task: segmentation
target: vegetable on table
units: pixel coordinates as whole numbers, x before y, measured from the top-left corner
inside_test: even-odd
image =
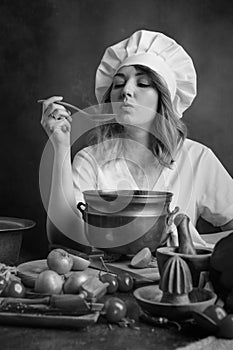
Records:
[[[25,294],[25,288],[21,281],[21,280],[17,275],[17,268],[13,266],[9,266],[3,263],[0,263],[0,295],[6,297],[23,297]]]
[[[60,294],[62,291],[64,281],[64,277],[60,275],[56,272],[52,270],[43,270],[38,276],[35,281],[35,286],[34,288],[35,292],[41,293],[52,294]]]
[[[134,286],[134,281],[131,275],[127,273],[122,273],[117,275],[118,287],[118,291],[123,292],[128,292],[132,290]]]
[[[100,274],[99,277],[100,281],[105,283],[106,281],[109,284],[107,288],[107,292],[108,294],[112,294],[118,290],[118,281],[116,276],[112,274],[108,273],[103,273],[105,274]]]
[[[71,273],[66,279],[63,286],[63,292],[66,294],[76,294],[80,292],[80,288],[83,283],[86,282],[89,277],[88,273],[84,271],[75,271]]]
[[[50,270],[56,271],[59,274],[65,274],[72,270],[73,263],[73,259],[68,252],[63,249],[59,248],[51,250],[47,257],[47,264]]]
[[[152,254],[149,248],[147,247],[145,247],[137,253],[131,260],[130,265],[135,268],[147,268],[150,263],[152,259]]]
[[[110,297],[104,304],[104,309],[103,311],[108,322],[112,323],[116,323],[119,322],[126,316],[127,312],[127,308],[125,303],[122,299],[115,297]]]

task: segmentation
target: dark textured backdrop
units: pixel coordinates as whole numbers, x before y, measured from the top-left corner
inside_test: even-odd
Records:
[[[47,138],[40,125],[40,106],[36,103],[36,99],[58,94],[63,95],[66,100],[83,108],[95,102],[94,91],[94,76],[97,65],[105,47],[126,37],[136,30],[141,28],[163,32],[171,36],[183,45],[193,58],[198,74],[198,96],[192,106],[186,113],[184,118],[188,125],[190,137],[206,144],[212,148],[228,170],[233,176],[233,144],[232,131],[233,127],[232,108],[233,89],[232,85],[233,77],[232,57],[233,9],[232,1],[202,0],[75,0],[0,0],[0,69],[1,129],[0,215],[21,217],[34,219],[37,223],[36,229],[24,235],[22,252],[26,258],[31,257],[36,258],[43,257],[47,252],[47,241],[45,231],[45,213],[40,196],[38,178],[40,159]]]

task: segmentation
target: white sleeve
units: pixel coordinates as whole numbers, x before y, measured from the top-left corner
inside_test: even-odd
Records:
[[[210,222],[215,226],[220,226],[225,224],[233,219],[233,180],[232,178],[211,150],[207,148],[205,153],[200,162],[199,167],[198,176],[198,180],[196,184],[196,190],[198,193],[197,198],[197,202],[199,213],[204,219]]]
[[[76,202],[77,203],[81,201],[84,202],[83,193],[83,191],[88,190],[92,190],[96,189],[97,167],[96,162],[92,155],[88,152],[86,150],[82,150],[76,154],[73,161],[72,165],[73,181],[75,194]]]

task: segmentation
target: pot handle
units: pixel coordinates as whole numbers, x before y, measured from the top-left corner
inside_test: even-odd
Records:
[[[77,208],[82,214],[84,217],[85,211],[86,207],[87,209],[87,204],[83,203],[84,202],[80,202],[77,204]]]
[[[171,226],[174,220],[174,216],[176,215],[179,210],[179,208],[180,207],[176,206],[173,211],[171,211],[168,209],[167,225],[170,226]]]

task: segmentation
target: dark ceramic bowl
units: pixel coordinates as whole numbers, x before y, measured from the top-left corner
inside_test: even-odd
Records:
[[[21,247],[22,239],[23,232],[32,228],[36,225],[34,221],[25,219],[8,217],[0,217],[0,263],[3,263],[7,265],[16,265],[18,262]]]
[[[189,298],[191,302],[187,304],[179,304],[161,303],[160,301],[162,297],[162,292],[157,285],[150,285],[143,287],[139,288],[134,291],[134,296],[144,312],[156,317],[163,317],[167,318],[171,320],[182,320],[186,319],[193,318],[193,312],[203,312],[208,306],[213,305],[216,299],[216,294],[211,291],[206,289],[202,289],[194,288],[189,294]]]

